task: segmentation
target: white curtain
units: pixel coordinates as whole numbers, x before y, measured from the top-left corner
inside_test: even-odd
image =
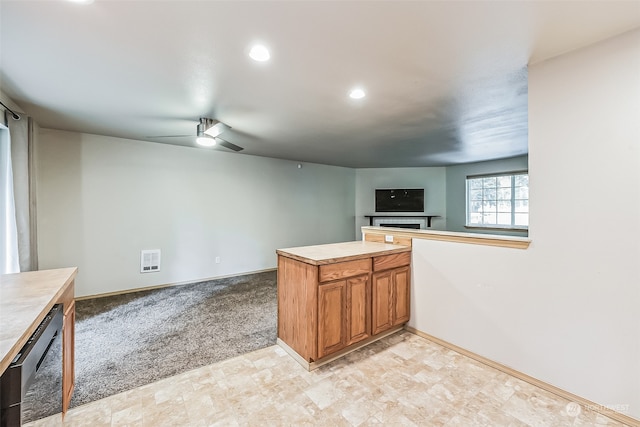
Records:
[[[8,128],[4,125],[0,123],[0,236],[2,244],[0,247],[0,274],[16,273],[20,271],[19,265],[18,246],[17,229],[15,211],[11,154],[11,142]]]
[[[13,187],[15,207],[15,218],[17,230],[18,248],[20,271],[38,270],[36,229],[35,164],[35,139],[38,133],[37,126],[32,119],[24,114],[21,114],[21,120],[16,120],[9,116],[7,120],[11,142],[11,165],[13,173]]]

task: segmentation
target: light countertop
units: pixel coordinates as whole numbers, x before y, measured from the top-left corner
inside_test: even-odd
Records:
[[[276,251],[278,255],[296,259],[303,262],[315,265],[320,265],[371,257],[372,256],[387,255],[391,254],[411,251],[411,247],[393,244],[362,241],[347,242],[280,249]]]
[[[62,296],[74,279],[77,273],[77,268],[67,268],[1,275],[0,280],[0,373],[4,372],[14,358],[30,337],[44,317]]]

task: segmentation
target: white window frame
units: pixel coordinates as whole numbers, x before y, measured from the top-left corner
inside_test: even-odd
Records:
[[[466,215],[465,226],[467,228],[496,229],[527,231],[529,225],[515,225],[515,217],[516,213],[525,213],[529,216],[529,205],[528,184],[527,187],[527,199],[516,199],[516,191],[515,180],[516,176],[526,175],[528,179],[528,171],[516,171],[512,172],[499,173],[476,175],[470,175],[466,177],[465,184]],[[472,223],[470,220],[471,215],[477,213],[470,211],[471,204],[470,195],[470,180],[489,178],[503,178],[506,177],[511,177],[510,198],[510,224],[482,223]],[[516,212],[516,201],[527,200],[527,212]],[[497,221],[499,212],[496,206],[496,223]],[[485,203],[484,192],[482,198],[483,205]],[[495,186],[496,191],[501,187]]]

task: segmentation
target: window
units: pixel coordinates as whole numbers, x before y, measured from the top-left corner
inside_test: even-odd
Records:
[[[467,212],[466,226],[471,227],[504,228],[519,229],[528,229],[529,215],[528,172],[517,172],[516,173],[476,176],[470,176],[466,178]]]

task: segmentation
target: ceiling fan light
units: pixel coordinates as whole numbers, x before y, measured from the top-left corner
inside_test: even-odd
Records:
[[[365,97],[367,95],[366,94],[362,88],[355,88],[351,90],[349,94],[350,98],[355,99],[361,99]]]
[[[213,137],[205,136],[201,136],[196,139],[197,144],[206,147],[211,147],[215,145],[216,145],[216,141]]]
[[[269,60],[270,59],[270,55],[269,51],[265,46],[261,45],[255,45],[250,49],[249,56],[254,60],[260,62],[264,62]]]

